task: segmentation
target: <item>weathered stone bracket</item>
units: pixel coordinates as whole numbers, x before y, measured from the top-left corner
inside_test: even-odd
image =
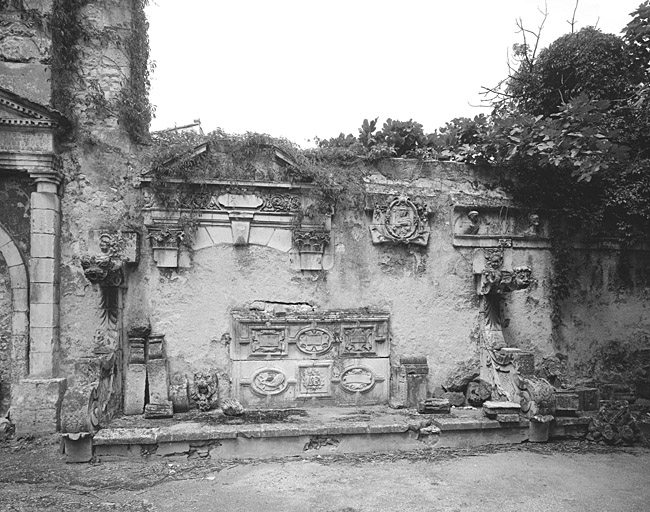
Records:
[[[394,196],[386,201],[375,203],[370,231],[373,243],[395,243],[410,244],[427,246],[429,236],[428,217],[430,213],[427,205],[417,200],[413,201],[405,196]]]

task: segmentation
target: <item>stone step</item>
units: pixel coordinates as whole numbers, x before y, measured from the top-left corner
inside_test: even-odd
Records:
[[[419,414],[414,410],[390,410],[386,408],[366,408],[359,410],[334,408],[309,412],[304,416],[277,423],[240,423],[224,424],[223,414],[214,412],[192,415],[189,420],[177,414],[173,420],[149,420],[129,418],[116,421],[117,426],[101,430],[93,438],[94,456],[102,461],[121,460],[126,456],[155,460],[159,457],[207,457],[223,459],[300,456],[305,457],[328,454],[430,450],[438,448],[465,448],[493,444],[509,444],[520,443],[528,440],[529,421],[525,419],[505,423],[484,417],[481,409],[453,409],[451,414]],[[585,433],[589,418],[558,418],[551,428],[551,436],[560,438]]]

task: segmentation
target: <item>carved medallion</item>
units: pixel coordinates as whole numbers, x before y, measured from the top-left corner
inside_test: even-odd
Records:
[[[391,242],[421,245],[427,245],[429,234],[427,227],[428,210],[426,205],[416,204],[405,196],[395,197],[389,204],[379,204],[375,206],[371,231],[373,243]]]
[[[344,331],[344,348],[345,352],[360,353],[369,353],[373,352],[373,343],[374,337],[372,328],[346,328]]]
[[[316,355],[326,353],[332,347],[333,335],[328,331],[321,328],[308,328],[299,332],[296,337],[297,341],[296,345],[299,350],[305,354]]]
[[[360,366],[354,366],[349,368],[348,368],[341,373],[340,384],[343,389],[349,392],[358,392],[362,393],[367,392],[373,388],[375,383],[375,378],[373,372],[368,368]]]
[[[285,350],[285,335],[283,329],[261,329],[261,330],[252,330],[251,354],[282,354]]]
[[[254,392],[261,395],[275,395],[284,392],[286,389],[288,384],[286,376],[281,370],[273,368],[262,368],[254,374],[251,380],[251,387]]]
[[[302,392],[306,394],[314,394],[327,392],[327,368],[309,367],[300,368],[300,384]]]

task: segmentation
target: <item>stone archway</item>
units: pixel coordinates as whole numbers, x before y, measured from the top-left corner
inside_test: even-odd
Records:
[[[11,298],[11,309],[10,313],[11,325],[11,332],[10,347],[12,364],[11,369],[11,382],[2,384],[12,387],[29,374],[29,285],[27,267],[18,247],[6,229],[0,223],[0,252],[5,261],[10,282]]]

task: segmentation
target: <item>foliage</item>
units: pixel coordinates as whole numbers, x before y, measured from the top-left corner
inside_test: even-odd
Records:
[[[154,110],[148,99],[150,67],[149,63],[148,26],[144,12],[147,0],[131,0],[131,29],[125,37],[112,27],[97,29],[85,13],[85,9],[94,0],[54,0],[50,15],[40,15],[41,23],[51,34],[53,43],[52,47],[53,105],[65,115],[78,130],[80,126],[79,115],[83,109],[92,109],[98,118],[117,117],[133,141],[141,143],[148,140],[150,123]],[[101,79],[91,78],[83,67],[84,47],[93,46],[101,48],[109,45],[124,52],[129,57],[129,73],[124,75],[119,96],[109,99]],[[116,64],[117,70],[122,73],[122,69]]]
[[[634,18],[628,24],[624,30],[623,39],[626,45],[630,70],[635,73],[636,80],[640,82],[647,78],[648,69],[650,65],[650,0],[646,0],[630,15]]]
[[[604,34],[591,26],[574,33],[566,34],[541,51],[535,60],[523,59],[517,71],[509,78],[507,86],[508,101],[514,103],[518,110],[537,115],[549,115],[558,111],[560,106],[571,101],[581,94],[595,100],[618,100],[624,97],[630,85],[631,74],[628,68],[620,64],[627,61],[623,40],[615,35]]]
[[[383,125],[382,129],[376,134],[376,138],[377,144],[383,144],[392,149],[396,157],[403,157],[416,156],[418,150],[426,146],[428,142],[423,130],[423,126],[419,123],[411,120],[405,122],[389,119]]]

